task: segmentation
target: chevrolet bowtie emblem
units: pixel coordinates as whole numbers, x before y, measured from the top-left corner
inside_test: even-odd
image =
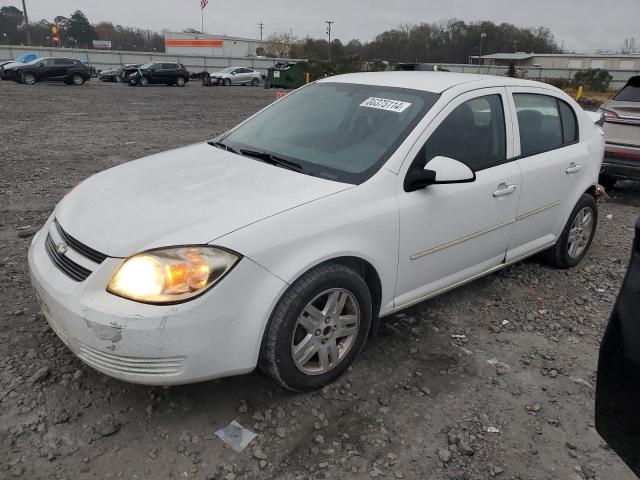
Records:
[[[60,242],[60,243],[56,245],[56,250],[60,255],[64,255],[66,252],[68,248],[68,247],[64,242]]]

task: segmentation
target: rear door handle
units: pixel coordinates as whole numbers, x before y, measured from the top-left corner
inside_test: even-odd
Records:
[[[571,162],[569,167],[567,168],[566,173],[569,174],[575,173],[581,170],[582,166],[581,164],[576,164],[575,162]]]
[[[516,189],[516,185],[508,185],[505,183],[500,183],[502,184],[498,185],[497,190],[493,192],[493,197],[499,197],[508,195],[514,193]]]

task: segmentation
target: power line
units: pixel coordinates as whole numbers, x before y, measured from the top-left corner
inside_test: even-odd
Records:
[[[329,63],[331,60],[331,38],[332,24],[336,22],[334,21],[325,21],[325,22],[327,25],[327,31],[329,43],[329,57],[328,55]]]

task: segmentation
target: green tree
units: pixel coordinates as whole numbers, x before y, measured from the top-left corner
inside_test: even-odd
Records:
[[[90,23],[88,19],[82,11],[76,10],[62,28],[62,41],[66,47],[90,48],[93,40],[97,38],[95,29]]]

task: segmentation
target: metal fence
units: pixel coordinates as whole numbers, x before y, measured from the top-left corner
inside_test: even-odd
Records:
[[[151,52],[140,52],[124,51],[43,47],[35,47],[0,45],[0,61],[13,59],[25,53],[36,52],[45,57],[70,57],[89,62],[99,70],[126,64],[142,64],[152,62],[171,62],[180,63],[189,69],[195,71],[207,70],[212,71],[231,66],[246,66],[264,72],[278,61],[284,59],[255,57],[220,57],[189,55],[179,55]]]
[[[524,67],[521,66],[516,68],[520,72],[526,72],[526,78],[532,80],[564,79],[569,80],[574,79],[575,73],[585,69],[560,69],[556,68]],[[495,75],[506,75],[509,68],[505,66],[458,64],[437,64],[453,72]],[[640,71],[628,70],[608,70],[613,78],[609,88],[618,90],[623,87],[630,77],[640,75]]]

